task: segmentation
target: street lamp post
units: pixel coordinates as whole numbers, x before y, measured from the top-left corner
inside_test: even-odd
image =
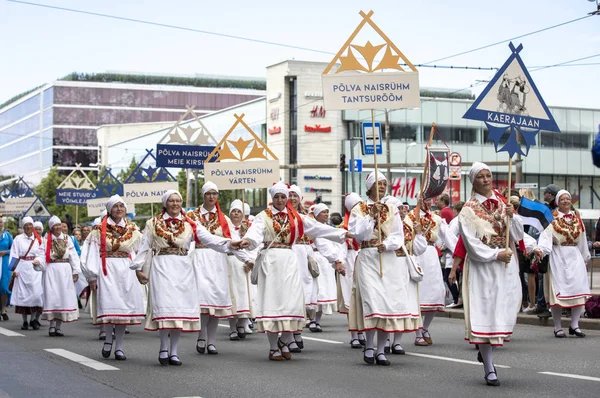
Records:
[[[405,162],[406,166],[405,167],[404,180],[405,198],[405,202],[408,202],[408,190],[407,177],[408,163],[407,159],[408,149],[413,146],[417,145],[417,143],[416,142],[412,142],[408,144],[407,143],[405,150]]]

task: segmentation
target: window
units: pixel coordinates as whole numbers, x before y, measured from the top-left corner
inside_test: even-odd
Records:
[[[389,124],[390,131],[389,132],[391,141],[392,140],[410,141],[411,142],[416,141],[418,126],[416,125],[407,125]],[[386,132],[384,127],[384,138]]]
[[[434,140],[439,140],[440,135],[446,143],[475,143],[477,139],[478,129],[471,127],[453,127],[441,125],[438,125],[439,135],[434,133]],[[431,130],[431,126],[423,125],[423,142],[428,142]]]
[[[563,132],[559,133],[551,132],[543,132],[538,135],[538,145],[542,147],[551,148],[576,148],[585,149],[590,147],[590,135],[581,133],[569,133]]]
[[[4,112],[0,113],[0,128],[1,128],[37,111],[39,111],[40,107],[40,98],[39,94],[38,94],[23,102]]]
[[[74,145],[79,146],[97,146],[97,135],[95,129],[60,128],[55,128],[53,136],[53,145],[60,146],[70,146]]]
[[[92,163],[97,163],[98,157],[98,151],[93,149],[89,150],[69,149],[53,149],[53,164],[59,166],[73,167],[80,162],[82,167],[88,167]]]

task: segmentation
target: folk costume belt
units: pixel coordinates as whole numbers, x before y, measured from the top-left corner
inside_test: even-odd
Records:
[[[577,243],[564,242],[559,245],[561,246],[577,246]]]
[[[372,248],[376,248],[380,244],[378,240],[374,239],[375,240],[363,241],[361,244],[361,249]]]
[[[208,249],[210,248],[206,245],[201,244],[197,244],[195,247],[196,250],[204,249]]]
[[[157,251],[156,255],[171,255],[186,256],[188,255],[188,251],[186,249],[180,248],[162,248]]]
[[[292,245],[287,243],[273,242],[264,242],[263,250],[264,249],[270,248],[287,249],[291,249]]]
[[[51,259],[53,260],[49,263],[68,263],[69,261],[69,259],[67,258],[62,258],[58,259]]]
[[[125,258],[129,257],[129,253],[121,251],[114,251],[108,252],[107,250],[106,255],[106,257],[109,258]]]
[[[34,259],[37,257],[33,256],[22,256],[18,258],[21,260],[30,261],[36,260]]]

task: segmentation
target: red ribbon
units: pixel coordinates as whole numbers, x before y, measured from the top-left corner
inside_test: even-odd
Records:
[[[296,224],[297,222],[299,236],[297,237],[301,239],[304,234],[304,228],[303,223],[301,217],[293,207],[289,201],[286,202],[286,207],[288,211],[288,215],[290,224],[290,232],[291,230],[290,242],[293,243],[296,241]]]
[[[357,251],[359,250],[359,246],[357,241],[353,238],[351,239],[347,239],[347,243],[349,248],[353,248],[356,252]],[[343,227],[345,230],[349,230],[348,229],[350,214],[346,208],[344,218]]]
[[[106,238],[107,222],[108,216],[105,216],[102,220],[101,226],[100,237],[100,252],[102,264],[102,269],[103,273],[106,277],[107,273],[106,260]]]
[[[42,243],[42,239],[35,229],[33,229],[33,233],[36,240],[37,239],[39,244],[41,245]]]
[[[196,224],[192,219],[188,217],[186,213],[185,214],[182,208],[181,213],[181,214],[184,220],[189,223],[193,231],[194,239],[197,244],[199,244],[201,243],[197,236],[197,233]]]
[[[52,233],[50,232],[48,232],[47,237],[46,256],[46,263],[50,263],[51,259],[50,257],[52,244]]]
[[[229,227],[229,225],[225,217],[225,216],[221,210],[221,209],[219,204],[217,200],[216,204],[218,220],[220,226],[224,237],[231,239],[231,233]]]

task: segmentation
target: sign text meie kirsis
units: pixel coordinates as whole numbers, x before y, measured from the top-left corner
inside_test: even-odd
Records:
[[[188,168],[202,169],[204,167],[204,163],[210,154],[215,148],[214,146],[182,145],[165,144],[157,144],[157,150],[156,163],[157,167]],[[216,160],[216,154],[213,160]]]

